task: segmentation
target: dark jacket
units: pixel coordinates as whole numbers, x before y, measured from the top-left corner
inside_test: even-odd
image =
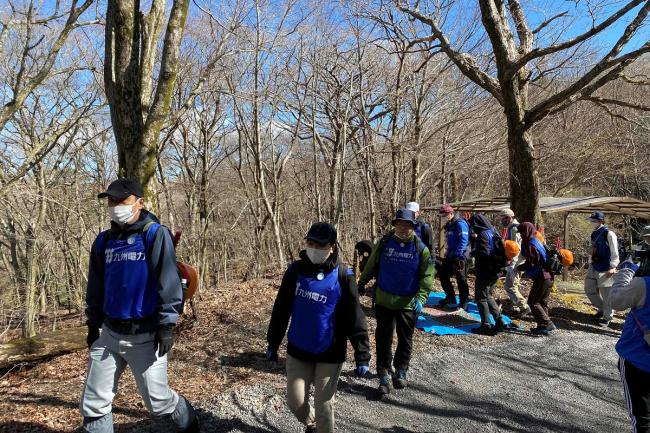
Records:
[[[422,219],[418,219],[416,227],[415,232],[429,250],[432,256],[434,252],[433,245],[433,234],[431,226]]]
[[[481,214],[475,214],[470,217],[469,222],[473,232],[477,236],[472,238],[472,255],[475,259],[475,272],[477,277],[482,278],[492,279],[497,277],[499,273],[499,269],[496,265],[494,255],[494,238],[497,233],[487,218]]]
[[[172,325],[176,323],[182,307],[182,290],[180,278],[177,269],[175,249],[171,235],[168,229],[161,227],[156,233],[153,244],[147,246],[146,256],[152,277],[156,280],[159,297],[157,317],[152,318],[155,326],[167,324]],[[103,254],[98,253],[95,239],[91,248],[86,298],[86,313],[88,327],[101,327],[105,317],[103,309],[104,299],[104,269]],[[156,216],[146,210],[142,210],[139,219],[135,223],[122,226],[112,222],[107,237],[113,239],[126,239],[134,233],[141,232],[146,224],[150,222],[159,222]]]
[[[332,363],[339,364],[345,361],[347,349],[347,341],[349,337],[354,350],[354,357],[357,365],[362,364],[367,365],[370,359],[369,344],[366,317],[359,303],[359,298],[355,276],[346,272],[346,280],[341,282],[341,297],[338,302],[335,310],[334,329],[334,340],[330,346],[325,352],[318,354],[306,353],[288,342],[287,353],[297,359],[307,362]],[[309,276],[316,276],[321,270],[326,273],[330,272],[338,265],[338,255],[333,253],[323,265],[314,265],[307,257],[305,251],[301,251],[299,260],[291,264],[285,273],[276,297],[267,334],[269,349],[277,351],[286,333],[293,308],[298,273]]]

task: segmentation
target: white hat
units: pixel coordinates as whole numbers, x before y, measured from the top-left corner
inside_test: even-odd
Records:
[[[416,202],[410,202],[406,204],[406,209],[407,209],[414,212],[419,212],[420,208],[418,203]]]
[[[510,208],[507,208],[500,211],[499,216],[504,216],[514,218],[515,214],[514,213]]]

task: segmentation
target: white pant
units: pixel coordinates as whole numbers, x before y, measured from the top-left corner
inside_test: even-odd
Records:
[[[586,294],[593,306],[603,313],[603,319],[612,320],[612,308],[609,297],[613,282],[613,277],[608,277],[605,272],[598,272],[591,265],[587,272],[584,284],[584,289]]]
[[[525,258],[521,255],[514,258],[506,268],[506,277],[504,285],[504,288],[512,304],[517,307],[526,309],[527,305],[527,300],[520,292],[518,287],[520,280],[519,273],[516,268],[525,262]]]
[[[151,414],[157,416],[171,414],[175,411],[180,399],[179,395],[168,386],[167,369],[167,355],[158,358],[156,347],[154,346],[155,332],[132,335],[118,334],[104,326],[100,338],[91,346],[86,381],[81,398],[80,407],[81,413],[84,418],[96,418],[108,415],[112,412],[112,401],[118,390],[118,382],[127,365],[131,370],[145,405]],[[103,429],[96,431],[109,431]]]

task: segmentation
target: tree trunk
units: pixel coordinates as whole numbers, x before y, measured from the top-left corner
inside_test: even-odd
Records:
[[[530,132],[521,124],[508,120],[508,138],[511,203],[511,208],[520,221],[525,221],[533,223],[541,222],[541,215],[539,207],[539,180],[533,153],[534,149]]]

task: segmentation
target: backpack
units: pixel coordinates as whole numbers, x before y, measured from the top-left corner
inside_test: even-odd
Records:
[[[558,275],[562,274],[563,270],[562,257],[557,249],[548,247],[546,244],[543,244],[546,254],[546,261],[543,267],[543,269],[550,273],[552,275]]]
[[[189,264],[177,261],[177,271],[181,281],[183,297],[182,302],[184,303],[192,298],[196,292],[199,282],[197,269]],[[169,230],[168,228],[150,220],[143,228],[141,232],[143,239],[146,253],[148,252],[154,241],[156,233],[160,227],[164,227],[164,229]],[[104,231],[96,238],[96,247],[103,258],[108,231]],[[173,239],[174,249],[180,238],[180,233],[179,231]]]
[[[492,241],[493,247],[492,251],[492,255],[495,267],[499,269],[505,268],[507,264],[508,260],[506,254],[505,247],[503,241],[501,237],[496,230],[493,230]]]

